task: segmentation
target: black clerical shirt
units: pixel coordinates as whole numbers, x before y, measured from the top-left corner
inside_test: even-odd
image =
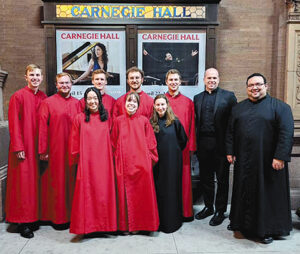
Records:
[[[201,111],[200,128],[200,135],[207,136],[213,136],[215,135],[214,118],[214,107],[216,98],[217,90],[218,88],[209,93],[209,92],[205,90],[203,100],[201,107]]]

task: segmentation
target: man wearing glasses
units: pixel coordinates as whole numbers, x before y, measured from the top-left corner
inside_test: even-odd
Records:
[[[259,73],[254,73],[247,78],[246,84],[248,99],[237,104],[232,110],[226,137],[226,144],[227,158],[230,163],[234,163],[234,176],[232,202],[231,205],[229,230],[240,231],[247,237],[260,239],[262,243],[269,244],[275,239],[288,235],[292,229],[289,186],[289,177],[287,164],[290,160],[290,155],[293,143],[294,123],[292,113],[290,107],[285,103],[268,95],[267,92],[268,86],[265,77]]]

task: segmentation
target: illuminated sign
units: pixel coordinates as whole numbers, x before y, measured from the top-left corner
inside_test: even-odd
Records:
[[[112,5],[106,4],[108,5],[56,5],[56,18],[76,18],[99,19],[205,19],[206,14],[206,10],[205,6],[173,6],[157,5],[153,6],[143,5]]]

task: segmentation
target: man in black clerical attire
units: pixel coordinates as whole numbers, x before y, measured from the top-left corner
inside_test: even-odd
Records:
[[[267,90],[268,86],[266,82],[266,78],[260,73],[254,73],[247,78],[247,89],[248,99],[237,104],[232,110],[232,114],[230,119],[226,136],[226,142],[227,158],[230,163],[234,163],[234,176],[232,202],[231,206],[229,230],[240,231],[247,237],[256,237],[260,238],[261,242],[267,244],[272,242],[274,238],[288,235],[292,229],[289,184],[289,177],[287,163],[290,159],[290,155],[293,142],[294,123],[292,113],[290,107],[285,103],[268,95]]]
[[[237,103],[234,93],[218,88],[219,82],[219,74],[216,69],[210,68],[205,71],[204,77],[205,91],[199,94],[194,97],[194,101],[196,120],[197,157],[198,157],[200,173],[200,185],[202,190],[205,205],[204,209],[195,215],[196,219],[200,220],[214,214],[209,223],[213,227],[221,224],[225,218],[224,214],[227,209],[229,182],[229,164],[226,158],[225,145],[225,136],[228,121],[232,107]],[[215,199],[215,182],[214,184],[215,174],[217,179],[217,191]]]

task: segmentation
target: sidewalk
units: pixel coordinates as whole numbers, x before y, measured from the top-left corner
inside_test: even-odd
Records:
[[[68,230],[58,231],[54,230],[51,226],[41,226],[39,230],[35,232],[35,237],[31,239],[27,239],[20,237],[18,233],[10,233],[6,230],[9,224],[4,223],[0,223],[0,254],[31,253],[43,253],[52,254],[65,253],[75,254],[80,253],[135,254],[186,254],[209,253],[240,253],[247,254],[258,253],[262,254],[269,253],[275,253],[296,254],[300,253],[300,220],[293,211],[293,230],[286,240],[275,240],[272,244],[266,245],[261,243],[246,239],[241,235],[227,230],[226,228],[229,222],[227,218],[222,225],[215,227],[209,226],[210,217],[201,221],[195,220],[193,222],[185,223],[177,232],[170,234],[166,234],[159,232],[152,233],[151,235],[131,235],[127,236],[113,235],[104,235],[92,238],[82,238],[76,235],[70,234]],[[195,213],[201,210],[202,206],[194,206]]]

